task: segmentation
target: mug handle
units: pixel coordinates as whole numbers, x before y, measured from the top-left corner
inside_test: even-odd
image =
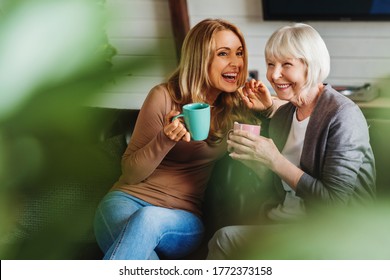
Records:
[[[230,137],[231,133],[235,132],[234,131],[234,129],[230,129],[227,134],[227,139],[230,140]],[[230,148],[227,148],[228,153],[230,153],[234,152],[234,149],[232,148],[228,149]]]
[[[227,134],[227,139],[230,140],[230,136],[232,132],[233,134],[234,130],[235,129],[230,129]]]
[[[180,114],[176,116],[175,115],[172,119],[172,122],[178,118],[180,117],[184,117],[184,114]]]

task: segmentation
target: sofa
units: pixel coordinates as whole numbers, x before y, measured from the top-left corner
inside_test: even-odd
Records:
[[[6,249],[2,251],[1,259],[101,259],[103,255],[96,243],[93,231],[93,218],[97,205],[120,175],[120,161],[135,124],[138,113],[136,110],[101,108],[85,108],[84,118],[90,120],[83,130],[83,138],[68,138],[52,146],[52,156],[43,175],[29,181],[30,186],[23,189],[21,193],[15,194],[15,220],[12,232],[6,239]],[[197,251],[186,257],[188,259],[204,259],[207,254],[207,242],[218,228],[228,225],[250,223],[256,219],[263,200],[267,199],[266,189],[262,187],[264,183],[247,168],[240,163],[231,159],[226,154],[216,165],[205,194],[203,218],[206,226],[206,232],[203,243]],[[368,112],[367,116],[370,127],[371,141],[377,161],[379,198],[389,197],[389,189],[387,185],[390,179],[387,169],[390,163],[390,152],[388,146],[390,138],[390,118],[377,119],[375,112]],[[60,160],[56,154],[59,148],[67,154]],[[267,123],[263,121],[262,134],[267,135]],[[54,138],[50,142],[56,142]]]
[[[83,137],[57,135],[51,137],[49,143],[46,135],[42,136],[49,159],[42,175],[29,182],[17,195],[16,220],[11,236],[7,238],[7,249],[0,258],[5,259],[101,259],[103,255],[96,242],[93,231],[93,221],[95,210],[99,202],[119,177],[121,170],[120,161],[135,124],[139,110],[101,108],[86,108],[83,117],[88,125],[81,128]],[[204,204],[204,219],[206,230],[204,241],[196,252],[186,257],[188,259],[204,259],[207,253],[207,241],[218,228],[227,225],[248,223],[251,218],[256,216],[260,201],[265,195],[259,179],[243,165],[225,156],[217,162],[206,192]]]

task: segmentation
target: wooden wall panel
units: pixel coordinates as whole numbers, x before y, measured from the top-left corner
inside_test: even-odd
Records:
[[[118,12],[112,16],[108,25],[109,34],[112,44],[118,48],[118,55],[115,59],[115,64],[120,65],[134,58],[146,57],[154,61],[152,68],[148,70],[144,68],[132,71],[111,89],[106,89],[105,101],[99,103],[111,107],[139,106],[151,87],[162,81],[175,69],[176,50],[175,39],[171,24],[169,1],[165,0],[107,0],[107,5]],[[376,22],[342,22],[338,21],[326,22],[307,22],[316,28],[325,40],[331,55],[331,72],[327,81],[335,85],[360,85],[366,82],[376,83],[390,76],[390,21]],[[220,17],[231,21],[240,27],[246,38],[249,51],[249,69],[258,71],[261,79],[265,80],[264,46],[266,41],[273,31],[279,27],[289,23],[281,21],[263,21],[262,14],[261,0],[244,0],[240,1],[226,0],[186,0],[190,27],[205,18],[213,18]],[[122,97],[124,102],[118,102]]]

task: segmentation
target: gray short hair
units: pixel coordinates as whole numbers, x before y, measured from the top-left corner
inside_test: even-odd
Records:
[[[319,33],[312,26],[302,23],[295,23],[280,28],[273,33],[266,43],[265,54],[266,59],[275,58],[280,59],[293,58],[300,59],[307,67],[307,81],[305,86],[310,88],[324,81],[328,76],[330,71],[330,56],[325,43]]]

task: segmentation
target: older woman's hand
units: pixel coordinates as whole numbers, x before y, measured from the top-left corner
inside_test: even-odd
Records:
[[[288,160],[281,154],[272,140],[264,137],[252,134],[249,132],[240,130],[236,130],[229,134],[228,146],[228,150],[231,151],[230,156],[234,159],[238,160],[250,168],[261,177],[261,173],[264,166],[271,170],[287,183],[291,188],[295,190],[299,180],[304,172]]]
[[[256,165],[252,162],[256,162],[267,167],[273,171],[275,161],[281,154],[275,145],[272,139],[266,138],[262,136],[256,135],[246,131],[240,130],[235,130],[229,134],[229,138],[227,141],[229,154],[232,158],[240,161],[244,164],[253,169]]]
[[[263,82],[253,79],[248,81],[242,89],[242,93],[241,95],[242,99],[247,107],[251,109],[259,111],[263,111],[267,109],[272,106],[273,102],[271,95],[267,87],[263,83]]]

